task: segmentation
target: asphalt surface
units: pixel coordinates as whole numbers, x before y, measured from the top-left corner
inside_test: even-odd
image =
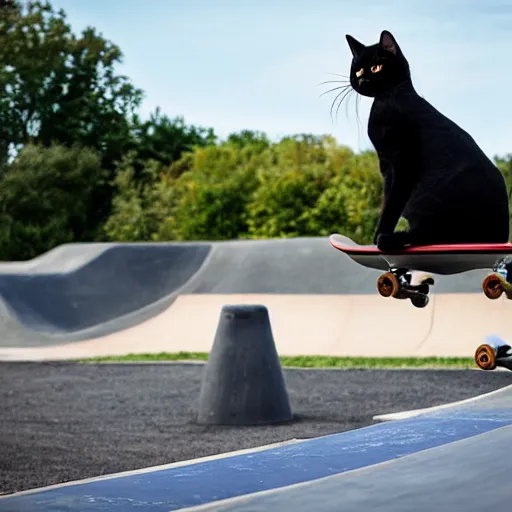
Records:
[[[0,419],[0,493],[13,492],[36,487],[259,446],[295,438],[307,438],[339,432],[374,424],[372,415],[435,405],[471,397],[509,385],[512,381],[511,375],[505,372],[400,370],[392,371],[362,370],[285,370],[284,374],[292,408],[297,419],[292,423],[274,426],[236,428],[199,426],[195,422],[196,408],[204,365],[171,364],[78,365],[65,363],[1,363],[0,368],[0,397],[2,408]]]

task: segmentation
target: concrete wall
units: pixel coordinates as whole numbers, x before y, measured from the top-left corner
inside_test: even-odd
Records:
[[[490,301],[480,294],[440,294],[433,297],[425,309],[414,308],[409,302],[383,298],[377,295],[333,295],[213,294],[195,295],[180,295],[170,307],[158,315],[134,327],[105,336],[83,341],[36,348],[0,348],[0,359],[59,359],[132,353],[193,351],[208,352],[211,346],[222,306],[226,304],[263,304],[268,307],[278,352],[283,355],[386,356],[471,356],[487,334],[495,333],[512,340],[512,302],[505,299]]]

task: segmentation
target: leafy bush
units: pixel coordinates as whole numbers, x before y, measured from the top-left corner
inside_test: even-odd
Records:
[[[77,147],[67,148],[60,145],[54,145],[47,148],[28,144],[20,153],[16,160],[6,167],[0,182],[0,256],[3,260],[31,258],[60,244],[76,241],[86,222],[91,195],[95,187],[105,179],[105,173],[101,166],[99,155],[91,149]]]

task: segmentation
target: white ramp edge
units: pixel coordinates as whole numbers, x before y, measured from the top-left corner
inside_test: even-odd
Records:
[[[425,413],[435,412],[440,410],[452,408],[462,405],[478,402],[490,397],[491,396],[506,392],[506,390],[512,390],[512,384],[502,388],[466,399],[436,406],[433,406],[428,408],[416,409],[405,411],[390,413],[375,415],[372,419],[376,421],[390,421],[407,419],[418,416]]]

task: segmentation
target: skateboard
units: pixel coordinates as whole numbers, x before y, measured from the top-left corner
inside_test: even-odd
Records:
[[[344,253],[357,263],[365,267],[383,271],[377,280],[377,291],[381,296],[402,299],[409,299],[415,307],[423,308],[428,304],[430,287],[436,283],[432,274],[446,275],[455,274],[478,269],[492,269],[491,273],[483,280],[482,287],[484,294],[491,299],[498,299],[504,292],[508,298],[512,300],[512,273],[508,275],[507,264],[512,271],[512,243],[485,244],[430,245],[413,247],[397,252],[383,252],[374,245],[360,245],[349,238],[339,234],[332,234],[329,238],[331,245],[336,249]]]
[[[497,367],[503,367],[512,370],[512,347],[495,334],[486,338],[486,342],[477,348],[474,355],[474,359],[478,367],[484,370],[493,370]]]

